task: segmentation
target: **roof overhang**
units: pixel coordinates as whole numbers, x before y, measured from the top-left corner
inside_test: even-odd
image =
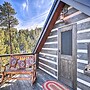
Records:
[[[86,14],[90,16],[90,5],[88,6],[87,4],[89,0],[78,0],[80,1],[76,0],[55,0],[53,4],[49,14],[46,21],[42,30],[42,32],[37,43],[35,48],[34,49],[33,53],[37,53],[41,51],[41,49],[46,41],[48,36],[53,28],[55,23],[59,16],[65,4],[65,3],[77,9]],[[86,4],[83,3],[86,1]]]
[[[90,0],[60,0],[63,2],[71,6],[84,13],[85,13],[85,14],[90,16],[90,7],[89,3],[90,5]]]
[[[53,28],[55,23],[59,16],[65,4],[66,3],[64,3],[60,0],[55,0],[53,4],[47,19],[45,23],[41,34],[35,48],[34,49],[33,53],[37,53],[41,51],[41,49],[46,41],[48,36]]]

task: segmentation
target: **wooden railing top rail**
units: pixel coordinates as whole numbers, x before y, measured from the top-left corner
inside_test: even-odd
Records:
[[[16,56],[27,55],[34,55],[34,53],[27,53],[23,54],[6,54],[0,55],[0,57],[5,57],[12,56]]]

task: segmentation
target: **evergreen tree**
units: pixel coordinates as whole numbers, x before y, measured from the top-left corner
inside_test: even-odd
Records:
[[[16,28],[11,28],[11,32],[12,40],[12,52],[13,54],[18,53],[20,53],[19,45],[18,40],[18,36],[17,38],[18,33]]]
[[[11,4],[7,2],[3,2],[5,3],[2,5],[0,5],[0,26],[6,27],[9,33],[10,41],[9,46],[10,44],[10,52],[12,55],[12,50],[11,37],[11,29],[9,28],[16,26],[14,25],[18,25],[18,21],[14,16],[16,13],[14,9],[13,9]]]
[[[5,54],[6,50],[6,45],[4,45],[5,39],[4,31],[2,30],[0,30],[0,54]]]

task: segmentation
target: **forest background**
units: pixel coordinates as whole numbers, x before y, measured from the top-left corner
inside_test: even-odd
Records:
[[[34,29],[29,30],[27,29],[23,29],[17,30],[19,29],[15,28],[19,23],[18,19],[14,16],[17,14],[12,6],[9,2],[5,2],[1,5],[0,6],[0,71],[4,70],[3,69],[2,65],[3,66],[4,66],[9,62],[10,58],[9,56],[7,57],[2,57],[2,55],[13,54],[25,54],[32,53],[35,46],[39,37],[41,32],[41,28],[34,27],[36,28]]]
[[[0,6],[0,54],[10,54],[25,53],[31,53],[33,50],[40,34],[41,32],[41,28],[37,28],[37,26],[35,29],[31,29],[31,30],[26,29],[16,30],[18,29],[14,27],[17,26],[19,23],[18,19],[14,16],[17,14],[12,6],[9,2],[5,2],[1,5]]]

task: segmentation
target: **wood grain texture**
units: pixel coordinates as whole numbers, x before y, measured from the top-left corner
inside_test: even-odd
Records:
[[[64,26],[60,28],[59,27],[58,34],[58,52],[59,50],[58,55],[58,74],[59,80],[60,80],[64,83],[73,88],[73,90],[76,90],[76,86],[77,88],[76,84],[77,80],[76,82],[77,75],[75,74],[77,74],[76,67],[77,69],[76,62],[77,64],[76,57],[76,30],[77,32],[76,25],[74,24],[72,25]],[[69,31],[72,30],[72,37],[71,38],[72,42],[72,46],[69,48],[72,48],[72,55],[64,54],[60,53],[63,51],[61,51],[62,49],[62,45],[63,47],[62,42],[62,37],[61,39],[62,35],[62,31],[63,32]],[[67,37],[66,39],[68,39]]]
[[[43,90],[42,86],[44,83],[45,82],[49,80],[53,80],[58,82],[62,84],[60,81],[58,81],[54,78],[42,71],[38,69],[37,72],[37,79],[35,83],[31,86],[31,82],[28,80],[29,81],[25,80],[20,80],[14,81],[16,80],[11,80],[1,85],[0,86],[0,90]],[[27,75],[24,76],[27,77]],[[71,88],[70,90],[72,90]],[[22,76],[21,75],[21,77],[22,77]],[[69,88],[69,87],[68,86],[68,88]]]

